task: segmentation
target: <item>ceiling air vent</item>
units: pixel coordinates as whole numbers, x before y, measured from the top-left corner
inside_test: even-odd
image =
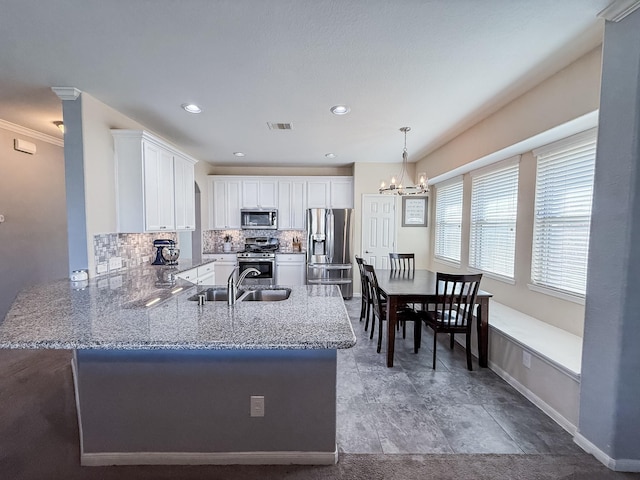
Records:
[[[292,124],[290,123],[285,123],[267,122],[267,124],[270,130],[292,130]]]

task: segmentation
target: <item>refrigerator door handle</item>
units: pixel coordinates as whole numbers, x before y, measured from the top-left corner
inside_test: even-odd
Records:
[[[327,212],[326,226],[327,240],[326,251],[329,263],[333,263],[334,250],[335,246],[334,244],[335,240],[334,236],[335,224],[335,220],[333,212],[329,209]]]

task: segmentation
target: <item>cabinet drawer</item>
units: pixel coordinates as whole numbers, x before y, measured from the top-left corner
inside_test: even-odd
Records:
[[[198,276],[197,268],[194,268],[180,273],[176,275],[179,278],[195,283]]]
[[[306,258],[304,254],[276,254],[276,262],[281,263],[295,263],[304,264]]]
[[[213,262],[205,265],[199,266],[197,269],[197,275],[198,277],[202,277],[208,275],[212,272],[214,272],[214,264]]]

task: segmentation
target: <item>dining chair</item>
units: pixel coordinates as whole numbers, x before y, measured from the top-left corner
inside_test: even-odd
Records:
[[[415,271],[415,255],[412,253],[389,253],[390,265],[390,270],[404,270]]]
[[[408,273],[413,273],[415,270],[415,255],[412,253],[389,253],[390,264],[390,268],[393,272]],[[397,322],[397,330],[402,326],[403,338],[406,338],[406,325],[402,322]],[[407,303],[406,308],[415,309],[416,305]]]
[[[366,324],[368,324],[369,311],[370,301],[368,291],[366,276],[363,268],[364,262],[362,258],[355,254],[355,259],[359,269],[361,284],[361,304],[360,321],[362,321],[366,315],[367,320]]]
[[[468,370],[472,370],[471,344],[471,332],[472,322],[476,305],[476,299],[482,274],[448,274],[437,272],[436,297],[431,304],[433,308],[417,312],[417,314],[427,326],[433,329],[434,334],[433,355],[433,369],[436,368],[437,333],[450,333],[450,349],[454,348],[454,337],[456,333],[466,334],[466,344],[467,366]]]
[[[386,311],[387,305],[384,300],[378,285],[377,277],[375,272],[375,268],[371,265],[364,264],[363,268],[368,282],[369,294],[372,300],[373,311],[374,317],[372,323],[372,328],[370,338],[373,338],[376,320],[378,321],[378,336],[377,353],[380,353],[381,349],[383,332],[383,322],[386,318]],[[420,343],[422,327],[421,319],[416,312],[402,306],[397,311],[397,320],[403,322],[410,321],[414,321],[414,353],[418,353],[420,347]]]

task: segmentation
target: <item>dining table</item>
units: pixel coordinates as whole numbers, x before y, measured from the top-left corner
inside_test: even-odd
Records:
[[[380,291],[387,300],[387,367],[393,367],[395,337],[398,307],[407,304],[416,304],[427,305],[435,301],[436,295],[437,273],[426,269],[404,270],[396,270],[376,269],[376,275]],[[474,316],[476,321],[478,341],[478,359],[480,367],[488,367],[489,300],[493,294],[479,289],[476,299],[477,310]]]

